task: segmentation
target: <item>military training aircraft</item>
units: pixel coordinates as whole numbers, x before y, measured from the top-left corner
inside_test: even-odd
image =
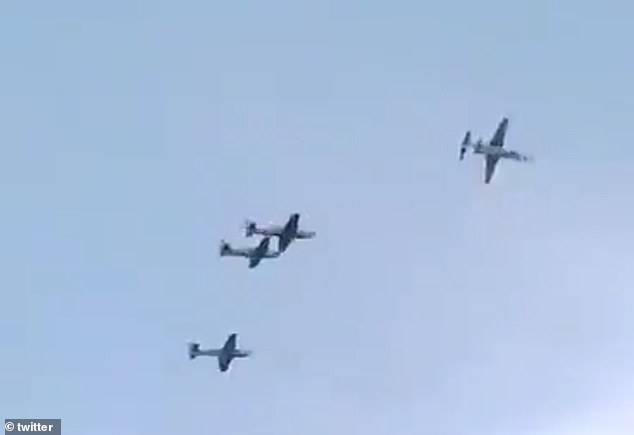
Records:
[[[218,358],[218,364],[220,372],[226,372],[229,368],[230,364],[234,358],[246,358],[250,356],[252,352],[247,350],[241,350],[237,348],[237,333],[231,333],[228,337],[226,341],[221,349],[213,349],[201,350],[199,343],[188,343],[188,355],[191,360],[199,356],[214,356]]]
[[[246,257],[249,261],[249,268],[254,268],[264,259],[276,258],[280,256],[280,252],[272,251],[269,250],[270,241],[270,237],[264,237],[257,247],[241,248],[233,248],[229,243],[224,240],[221,240],[220,245],[220,256]]]
[[[254,221],[247,220],[245,224],[245,233],[246,237],[250,237],[254,234],[268,236],[266,237],[274,236],[278,237],[278,250],[281,254],[286,250],[292,241],[296,239],[311,239],[317,234],[313,231],[307,231],[299,230],[298,226],[300,217],[300,213],[293,213],[285,225],[272,225],[264,227],[258,227]]]
[[[503,149],[505,137],[509,121],[505,116],[499,124],[497,129],[492,139],[486,144],[481,138],[476,143],[471,142],[471,132],[468,130],[461,145],[459,159],[463,160],[467,148],[473,149],[473,154],[482,154],[485,158],[485,183],[489,184],[495,171],[499,159],[508,159],[525,162],[532,161],[532,158],[515,151]]]

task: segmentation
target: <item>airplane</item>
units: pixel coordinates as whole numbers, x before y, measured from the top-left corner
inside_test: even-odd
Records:
[[[491,140],[487,143],[480,138],[476,143],[471,142],[471,131],[467,132],[461,144],[460,151],[459,160],[463,160],[467,149],[471,148],[474,154],[482,154],[485,158],[485,183],[489,184],[492,178],[498,163],[500,159],[509,159],[524,162],[532,161],[533,159],[516,151],[504,149],[504,141],[509,122],[506,117],[501,120],[495,133]]]
[[[265,258],[269,259],[272,258],[276,258],[280,256],[280,252],[273,251],[269,251],[270,237],[264,237],[257,247],[241,248],[233,248],[229,243],[224,240],[221,240],[219,252],[221,257],[223,256],[246,257],[249,261],[249,268],[254,268]]]
[[[278,252],[283,253],[294,239],[310,239],[316,237],[316,232],[310,231],[299,230],[298,227],[300,217],[299,213],[290,214],[290,218],[284,226],[280,225],[272,225],[264,227],[258,227],[256,222],[249,220],[245,221],[245,236],[250,237],[255,234],[269,237],[274,236],[278,237]]]
[[[247,358],[253,353],[248,350],[237,349],[237,333],[233,333],[229,335],[222,348],[218,349],[214,349],[200,350],[200,343],[188,343],[188,355],[190,360],[191,360],[199,356],[214,356],[218,358],[218,364],[220,372],[226,372],[228,369],[233,359],[238,358]]]

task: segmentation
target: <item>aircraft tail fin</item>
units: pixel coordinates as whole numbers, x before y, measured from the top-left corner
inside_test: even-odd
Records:
[[[219,250],[219,252],[220,256],[224,256],[229,254],[232,250],[231,245],[223,239],[223,240],[220,241]]]
[[[200,350],[200,345],[197,343],[189,343],[188,346],[188,353],[189,359],[194,359],[198,354]]]
[[[254,235],[257,229],[257,224],[253,221],[249,220],[246,220],[244,225],[245,231],[245,235],[246,237],[250,237]]]

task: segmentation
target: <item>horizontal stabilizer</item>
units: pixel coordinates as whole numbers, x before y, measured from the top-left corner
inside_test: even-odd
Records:
[[[248,237],[252,237],[255,233],[257,229],[257,225],[254,221],[248,220],[246,220],[244,224],[245,232],[245,236]]]
[[[198,354],[200,350],[200,345],[197,343],[189,343],[188,346],[188,355],[190,359],[194,359]]]
[[[468,146],[470,146],[471,138],[471,132],[469,131],[468,130],[461,144],[460,151],[459,160],[463,160]]]
[[[232,249],[230,244],[224,240],[221,240],[219,246],[219,252],[220,256],[228,255],[231,251]]]

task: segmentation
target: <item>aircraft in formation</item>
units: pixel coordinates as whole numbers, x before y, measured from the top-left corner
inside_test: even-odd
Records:
[[[270,241],[270,237],[266,237],[255,247],[235,248],[229,243],[221,239],[219,252],[221,257],[225,256],[244,257],[248,259],[248,268],[254,268],[259,265],[262,259],[268,259],[280,257],[280,252],[271,250],[269,249]]]
[[[220,256],[227,256],[244,257],[249,260],[249,268],[254,268],[259,265],[262,259],[267,259],[276,258],[286,251],[293,240],[300,239],[310,239],[316,236],[315,231],[305,231],[299,229],[299,224],[300,214],[294,213],[289,218],[285,225],[273,225],[265,227],[260,227],[253,221],[247,220],[245,224],[245,237],[251,237],[255,234],[265,236],[257,247],[235,248],[223,239],[220,243]],[[278,247],[277,251],[270,249],[270,241],[271,237],[278,237]]]
[[[278,250],[281,254],[286,250],[292,241],[296,239],[313,239],[316,235],[316,231],[299,230],[299,225],[300,213],[293,213],[285,225],[271,225],[263,227],[258,227],[257,223],[248,219],[245,224],[245,237],[251,237],[255,234],[270,237],[278,237]]]
[[[497,129],[494,135],[490,141],[486,142],[481,138],[475,143],[471,141],[471,132],[467,131],[460,148],[460,156],[459,158],[462,162],[467,149],[471,148],[474,154],[482,154],[485,159],[485,175],[484,180],[485,184],[489,184],[494,174],[497,165],[500,159],[508,159],[523,162],[533,161],[531,157],[522,154],[516,151],[504,149],[504,144],[506,132],[508,128],[509,120],[505,116],[499,124]]]
[[[252,220],[245,220],[245,236],[249,238],[255,235],[265,236],[256,247],[235,248],[223,239],[220,244],[220,256],[244,257],[248,259],[248,268],[255,268],[264,259],[278,258],[284,252],[294,240],[313,239],[316,235],[315,231],[299,230],[300,213],[292,213],[285,225],[276,225],[260,226]],[[471,142],[471,131],[467,132],[461,144],[459,160],[463,160],[467,149],[472,149],[473,153],[483,155],[485,160],[485,172],[484,183],[489,184],[500,159],[508,159],[523,162],[532,161],[533,159],[516,151],[504,149],[505,134],[508,128],[509,120],[505,116],[500,123],[492,139],[487,142],[480,138],[477,142]],[[251,355],[251,351],[237,348],[237,333],[232,333],[228,337],[222,348],[201,350],[199,343],[188,343],[188,353],[190,360],[200,356],[214,356],[218,358],[218,367],[221,372],[226,372],[234,358],[246,358]],[[273,236],[278,238],[278,247],[277,251],[270,249],[270,240]]]
[[[188,355],[191,361],[192,360],[199,356],[208,356],[217,357],[218,365],[220,371],[225,372],[228,370],[233,359],[238,358],[247,358],[253,353],[248,350],[238,349],[237,344],[237,333],[232,333],[227,338],[222,348],[218,349],[214,349],[200,350],[200,343],[188,343]]]

